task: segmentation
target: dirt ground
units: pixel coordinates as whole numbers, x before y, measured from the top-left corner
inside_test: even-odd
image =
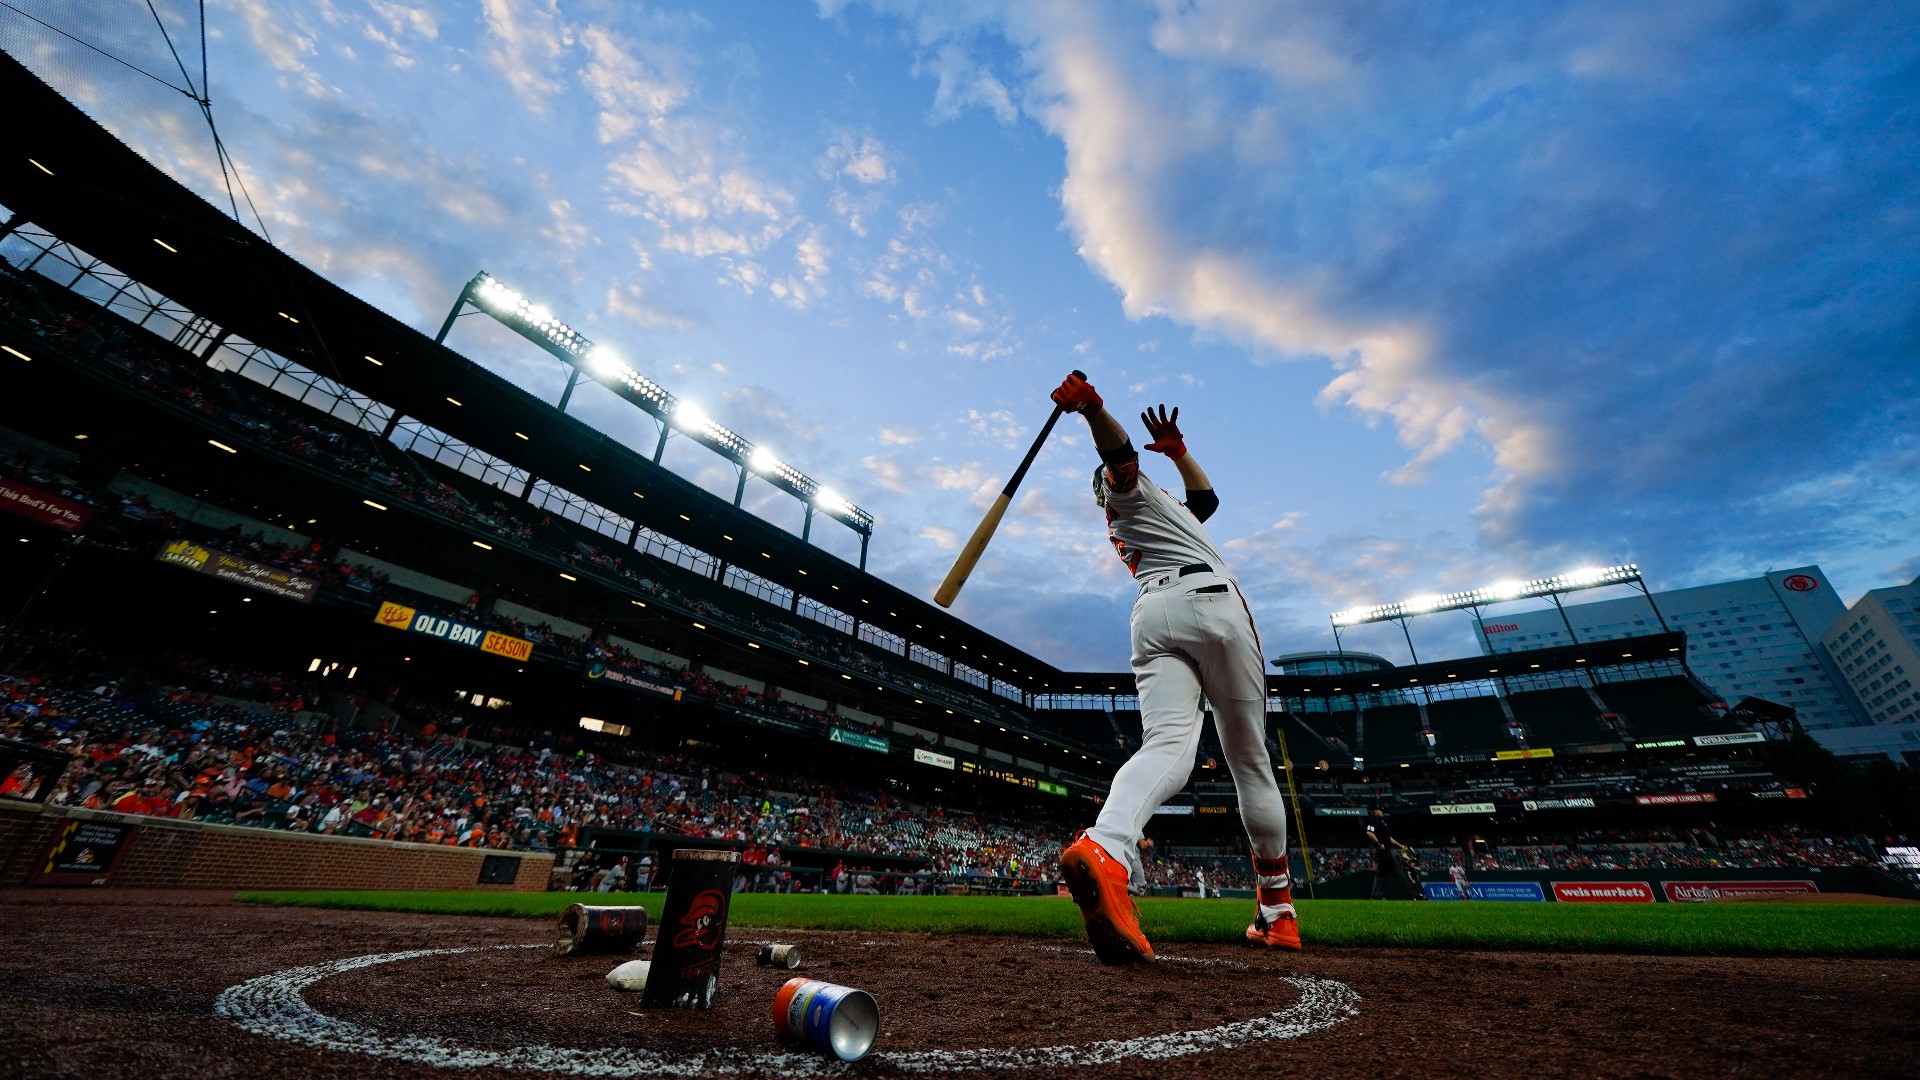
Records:
[[[524,1077],[562,1061],[577,1074],[599,1064],[610,1076],[632,1071],[633,1054],[652,1055],[654,1075],[813,1073],[893,1077],[982,1060],[931,1053],[1000,1048],[1082,1047],[998,1059],[994,1072],[1066,1076],[1100,1040],[1141,1039],[1139,1054],[1200,1051],[1157,1059],[1134,1055],[1097,1067],[1110,1076],[1258,1075],[1281,1069],[1322,1076],[1872,1076],[1914,1076],[1920,1056],[1920,961],[1691,958],[1323,949],[1292,956],[1229,947],[1167,946],[1168,961],[1146,968],[1103,968],[1079,946],[996,938],[885,934],[771,932],[731,926],[716,1009],[708,1013],[651,1011],[605,985],[604,974],[624,957],[553,958],[549,921],[316,911],[229,904],[223,895],[0,890],[0,1075],[26,1077],[398,1077],[452,1073]],[[771,1037],[771,996],[789,973],[756,967],[749,941],[797,942],[807,960],[797,974],[867,989],[878,1000],[882,1032],[868,1060],[842,1067],[767,1056],[788,1050]],[[223,990],[288,969],[392,951],[476,948],[342,970],[255,1000],[255,1027],[276,1032],[294,992],[318,1013],[321,1031],[360,1031],[353,1048],[305,1044],[243,1028]],[[1306,1008],[1303,994],[1342,1003],[1320,1028],[1291,1039],[1250,1036],[1233,1022]],[[370,1057],[366,1046],[404,1046],[411,1036],[454,1065],[432,1070],[415,1059]],[[1286,981],[1303,975],[1345,985],[1309,984]]]

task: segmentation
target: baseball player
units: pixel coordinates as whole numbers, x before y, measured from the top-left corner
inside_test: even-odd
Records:
[[[1260,945],[1300,950],[1287,855],[1284,806],[1265,743],[1266,688],[1262,653],[1249,609],[1223,557],[1201,524],[1220,505],[1210,481],[1186,450],[1176,410],[1143,413],[1151,449],[1171,459],[1185,487],[1185,501],[1177,500],[1142,474],[1136,450],[1093,386],[1074,374],[1051,394],[1055,404],[1086,419],[1102,463],[1093,473],[1093,499],[1105,509],[1111,542],[1140,590],[1131,617],[1132,664],[1143,724],[1143,743],[1116,775],[1098,820],[1061,852],[1062,878],[1080,908],[1094,949],[1104,964],[1151,961],[1154,951],[1142,932],[1129,890],[1146,883],[1137,845],[1153,811],[1184,786],[1193,768],[1204,715],[1201,700],[1211,705],[1251,845],[1257,910],[1245,937]]]

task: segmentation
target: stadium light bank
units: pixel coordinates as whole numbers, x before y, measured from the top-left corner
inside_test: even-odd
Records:
[[[860,566],[864,569],[873,516],[782,460],[768,447],[758,446],[710,417],[695,404],[679,398],[620,359],[613,351],[588,339],[550,312],[483,270],[466,284],[435,339],[441,343],[467,307],[490,316],[569,365],[571,371],[556,408],[564,412],[582,371],[660,422],[660,437],[651,459],[658,465],[669,437],[676,430],[734,462],[739,474],[733,505],[741,506],[748,474],[756,474],[802,501],[807,510],[801,539],[807,540],[815,511],[842,522],[861,536]]]
[[[1585,568],[1546,578],[1504,581],[1482,588],[1442,594],[1426,594],[1396,602],[1351,608],[1330,615],[1337,650],[1340,646],[1340,628],[1391,620],[1400,624],[1412,651],[1412,642],[1405,623],[1410,617],[1454,610],[1471,609],[1477,614],[1480,608],[1494,604],[1546,596],[1559,609],[1571,639],[1578,641],[1558,597],[1566,593],[1623,584],[1636,586],[1646,597],[1663,630],[1667,628],[1635,563]]]

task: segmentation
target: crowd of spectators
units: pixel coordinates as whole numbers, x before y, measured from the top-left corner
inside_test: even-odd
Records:
[[[86,506],[95,506],[95,498],[91,490],[50,462],[41,460],[22,451],[14,451],[0,458],[0,479],[30,485],[40,490]]]
[[[1422,870],[1443,871],[1456,862],[1470,870],[1600,870],[1745,869],[1792,866],[1834,868],[1876,865],[1876,858],[1850,843],[1789,828],[1733,832],[1700,830],[1685,838],[1670,834],[1643,834],[1632,838],[1618,833],[1586,835],[1555,843],[1534,842],[1460,847],[1415,847]]]
[[[1589,766],[1536,765],[1520,772],[1469,780],[1463,776],[1451,784],[1437,784],[1426,778],[1344,784],[1311,781],[1301,784],[1301,793],[1314,807],[1385,807],[1392,812],[1424,812],[1429,805],[1485,802],[1514,807],[1530,801],[1547,801],[1625,799],[1636,795],[1679,794],[1742,795],[1758,792],[1780,792],[1782,797],[1804,795],[1805,787],[1774,774],[1764,763],[1743,757],[1712,763],[1697,763]]]
[[[55,680],[38,673],[0,678],[7,735],[66,751],[74,760],[53,797],[55,803],[143,814],[433,843],[536,850],[571,846],[583,827],[728,841],[765,850],[812,848],[914,858],[936,873],[1038,878],[1057,851],[1058,837],[953,809],[919,805],[797,777],[728,772],[690,758],[635,752],[619,760],[596,753],[462,738],[468,725],[453,707],[416,714],[416,721],[371,730],[345,727],[314,708],[318,691],[303,681],[182,658],[161,685],[137,691],[114,679]]]
[[[60,677],[34,671],[0,677],[5,735],[65,751],[73,760],[51,799],[58,804],[290,830],[534,851],[572,846],[584,827],[724,842],[757,854],[741,885],[748,888],[792,889],[791,852],[804,849],[900,857],[916,866],[842,864],[828,876],[799,879],[843,891],[925,889],[936,875],[1038,880],[1048,876],[1061,839],[1058,831],[786,775],[729,771],[683,755],[627,753],[620,758],[581,748],[473,739],[459,705],[403,706],[412,717],[373,728],[346,727],[320,709],[323,689],[314,681],[181,656],[137,686],[121,679]],[[1623,869],[1872,865],[1871,856],[1829,838],[1787,830],[1736,835],[1590,834],[1496,845],[1417,847],[1422,868],[1435,873],[1468,856],[1468,869]],[[1146,850],[1148,884],[1215,890],[1250,887],[1244,855],[1165,854]],[[1372,865],[1367,849],[1329,848],[1313,852],[1313,877],[1322,882]],[[732,693],[740,688],[695,681],[709,691]]]

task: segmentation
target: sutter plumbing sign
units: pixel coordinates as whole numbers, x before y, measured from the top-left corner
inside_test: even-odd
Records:
[[[200,546],[185,540],[175,540],[164,545],[155,557],[158,561],[194,572],[206,574],[243,587],[305,603],[311,603],[318,587],[316,582],[284,570],[215,549]]]
[[[531,641],[429,613],[422,613],[409,606],[388,601],[381,604],[375,620],[379,625],[420,634],[514,660],[524,661],[530,658],[533,645]]]

